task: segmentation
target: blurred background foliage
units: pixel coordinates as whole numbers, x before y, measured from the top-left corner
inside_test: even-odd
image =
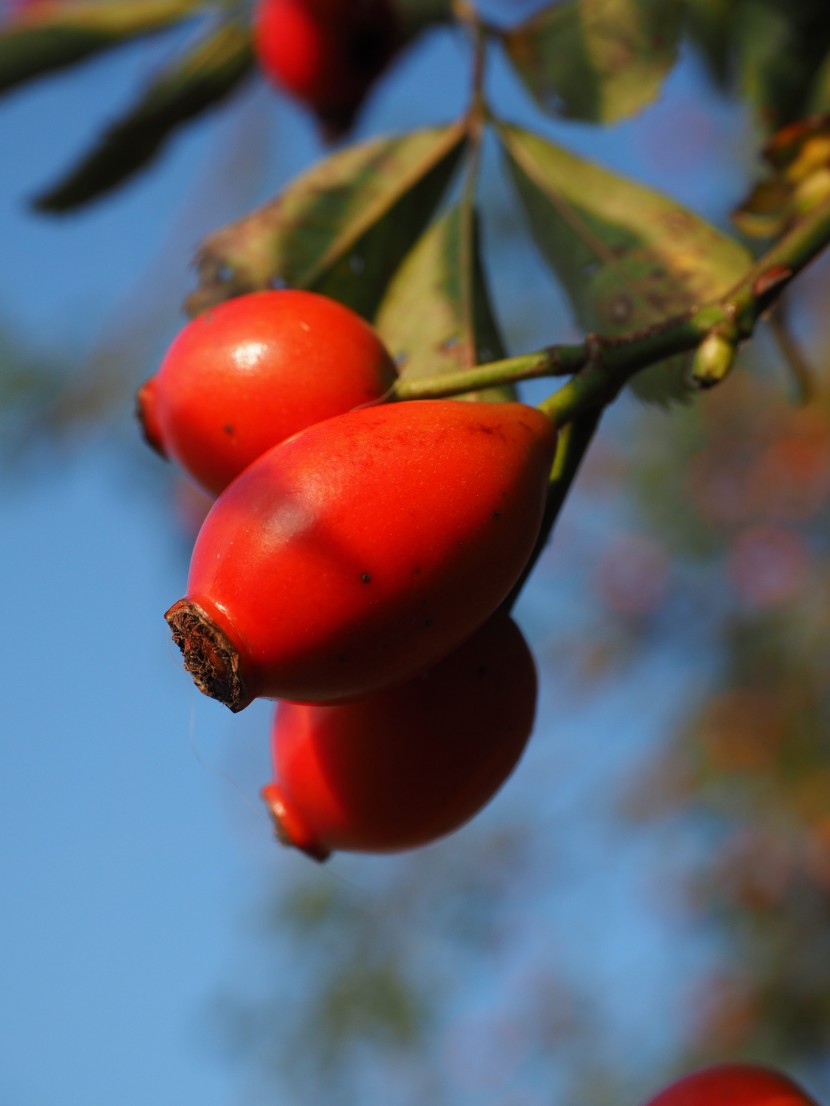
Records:
[[[830,268],[819,262],[791,290],[786,330],[769,328],[747,347],[726,384],[668,414],[623,399],[609,415],[518,614],[535,644],[544,685],[538,736],[522,791],[507,789],[492,809],[456,839],[398,860],[320,870],[304,861],[275,865],[206,1020],[211,1045],[241,1069],[240,1101],[332,1105],[360,1102],[521,1105],[588,1102],[600,1106],[638,1101],[676,1072],[712,1060],[742,1056],[784,1066],[830,1103],[830,393],[828,388]],[[197,239],[268,195],[261,114],[248,112],[245,127],[223,131],[150,267],[130,288],[83,361],[48,348],[9,318],[0,321],[1,449],[7,480],[24,479],[27,458],[69,456],[96,435],[110,436],[115,449],[129,432],[129,398],[168,337],[187,288],[181,273]],[[754,153],[779,128],[830,108],[830,22],[824,0],[692,0],[684,7],[682,53],[703,63],[721,98],[737,106],[726,123],[712,124],[703,102],[687,98],[678,124],[659,112],[626,134],[629,170],[675,180],[723,226],[732,208],[761,209],[756,186],[769,175]],[[494,302],[511,352],[574,337],[560,294],[548,281],[500,185],[486,175],[482,197]],[[204,504],[170,473],[166,477],[171,526],[189,533]],[[732,187],[706,192],[705,177],[729,164]],[[650,17],[662,5],[617,1],[622,14]],[[510,3],[493,3],[490,18],[514,27]],[[578,0],[561,0],[555,18],[571,21]],[[793,189],[775,193],[777,218]],[[323,154],[306,140],[298,159]],[[529,17],[550,6],[526,4]],[[519,29],[510,48],[522,56]]]

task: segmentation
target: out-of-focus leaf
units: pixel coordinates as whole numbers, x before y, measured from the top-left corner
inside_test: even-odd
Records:
[[[769,237],[781,234],[794,221],[821,202],[830,194],[830,115],[813,115],[806,119],[792,123],[774,134],[764,147],[763,156],[772,173],[768,178],[757,183],[733,213],[733,221],[746,234],[757,237]]]
[[[734,75],[735,48],[734,49],[738,10],[735,0],[688,0],[686,25],[689,35],[702,54],[714,79],[722,89],[728,87]]]
[[[452,22],[453,18],[452,5],[452,0],[391,0],[404,29],[404,39],[408,40],[430,26],[435,24]]]
[[[686,0],[566,0],[548,6],[505,35],[504,42],[513,64],[543,110],[558,115],[595,122],[611,122],[635,114],[656,97],[664,79],[676,61]]]
[[[735,34],[741,90],[754,106],[758,119],[766,130],[774,130],[807,114],[811,91],[830,46],[830,24],[826,0],[803,0],[797,3],[786,0],[742,0]]]
[[[332,296],[371,318],[393,272],[428,222],[449,181],[464,146],[465,132],[461,126],[421,130],[401,137],[383,138],[347,148],[329,157],[295,180],[274,200],[240,220],[210,235],[202,244],[197,259],[200,286],[187,302],[193,314],[232,296],[268,287],[287,286],[307,288]]]
[[[96,2],[36,4],[0,26],[0,93],[53,71],[70,66],[89,56],[117,45],[129,39],[159,31],[195,13],[202,5],[201,0],[107,0]]]
[[[785,172],[792,181],[802,180],[818,167],[826,165],[830,159],[830,114],[812,116],[795,122],[778,131],[767,141],[762,152],[765,161],[776,171]]]
[[[620,177],[519,128],[502,126],[498,128],[507,161],[538,247],[568,293],[577,320],[586,330],[614,335],[652,324],[724,293],[742,277],[752,260],[745,248],[669,198]],[[685,397],[688,390],[686,378],[687,357],[683,355],[635,375],[631,387],[642,399],[663,404]]]
[[[691,37],[701,51],[718,83],[727,90],[736,91],[751,102],[757,118],[765,130],[772,131],[809,113],[830,109],[830,28],[826,0],[688,0],[688,29]]]
[[[168,138],[178,127],[228,96],[251,70],[254,61],[249,29],[235,23],[228,23],[218,28],[157,77],[134,108],[105,132],[91,152],[56,186],[36,199],[34,204],[39,210],[57,213],[74,209],[113,189],[153,159]]]
[[[732,213],[732,220],[741,232],[751,237],[763,238],[776,236],[783,232],[789,220],[792,189],[781,179],[772,179],[759,182],[754,186],[749,194]]]
[[[67,365],[59,363],[58,358],[36,356],[26,348],[20,335],[16,334],[4,319],[0,319],[0,482],[11,476],[22,476],[26,462],[37,446],[42,445],[41,414],[65,386]]]
[[[807,112],[819,114],[830,112],[830,48],[821,63],[813,80],[807,105]]]
[[[491,308],[480,256],[477,217],[470,205],[461,203],[453,206],[436,221],[415,245],[398,270],[378,311],[376,326],[398,363],[401,377],[409,380],[458,372],[505,356],[502,341]],[[509,398],[512,393],[503,388],[470,393],[470,399],[492,400]]]

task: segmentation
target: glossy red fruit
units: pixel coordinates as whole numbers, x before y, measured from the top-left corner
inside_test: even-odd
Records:
[[[255,292],[224,302],[190,321],[173,341],[157,373],[138,392],[138,410],[147,440],[163,455],[175,460],[202,486],[216,494],[265,450],[312,424],[381,398],[395,382],[395,364],[375,331],[361,317],[332,299],[302,289]]]
[[[254,44],[260,67],[272,82],[308,105],[335,136],[347,129],[372,84],[391,59],[401,43],[401,29],[397,13],[389,0],[261,0],[256,10],[254,25]]]
[[[404,850],[429,843],[461,826],[483,807],[511,774],[528,740],[534,721],[537,684],[533,658],[518,627],[507,615],[497,614],[454,652],[419,677],[356,702],[332,706],[281,703],[277,708],[272,731],[273,782],[262,790],[281,840],[322,861],[334,850],[380,853]]]
[[[771,1068],[750,1063],[726,1063],[695,1072],[676,1081],[649,1100],[646,1106],[816,1106],[815,1100],[787,1076]]]
[[[225,490],[209,513],[195,543],[186,596],[165,615],[198,687],[237,711],[259,696],[306,702],[336,702],[357,698],[413,676],[444,657],[481,626],[504,600],[528,560],[540,528],[556,435],[552,423],[537,409],[518,403],[487,404],[447,400],[429,400],[368,407],[315,425],[266,453]]]

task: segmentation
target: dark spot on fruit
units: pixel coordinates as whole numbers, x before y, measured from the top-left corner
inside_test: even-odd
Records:
[[[501,512],[497,510],[492,513],[492,519],[495,521],[500,519],[501,517]]]
[[[224,424],[223,429],[224,433],[229,436],[233,436],[235,432],[235,427],[231,424]]]
[[[343,664],[347,663],[347,656],[344,654],[338,654],[337,659],[338,663]]]
[[[425,628],[427,628],[431,627],[433,623],[433,619],[432,618],[428,618],[426,619],[425,619],[423,624]]]
[[[367,584],[371,583],[371,575],[365,571],[360,578],[362,583]]]

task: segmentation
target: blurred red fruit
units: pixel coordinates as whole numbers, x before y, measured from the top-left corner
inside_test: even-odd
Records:
[[[507,615],[499,614],[444,660],[416,678],[356,702],[333,706],[281,703],[277,708],[271,737],[275,781],[262,790],[282,840],[322,861],[334,850],[369,852],[399,851],[426,844],[458,828],[480,810],[511,774],[532,730],[536,699],[536,674],[533,658],[518,627]]]

